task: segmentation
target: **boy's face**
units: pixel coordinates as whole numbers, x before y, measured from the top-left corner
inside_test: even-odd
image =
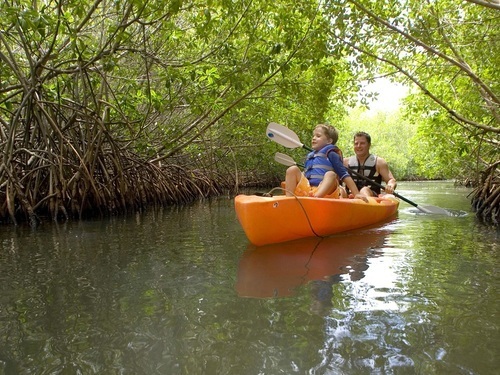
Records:
[[[332,139],[327,136],[324,131],[321,127],[319,127],[314,129],[313,133],[312,142],[312,146],[313,150],[318,151],[327,145],[332,143]]]

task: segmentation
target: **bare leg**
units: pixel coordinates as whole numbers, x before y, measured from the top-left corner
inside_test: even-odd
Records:
[[[331,194],[336,190],[338,186],[338,182],[336,173],[332,171],[329,171],[325,173],[323,180],[318,187],[318,188],[315,194],[315,197],[323,197],[327,195]]]
[[[286,184],[286,196],[293,196],[296,187],[300,180],[302,176],[302,174],[300,170],[297,166],[292,166],[287,169],[286,174],[285,182]]]
[[[370,188],[365,186],[361,189],[360,190],[360,194],[368,197],[372,197],[374,196],[373,192]]]

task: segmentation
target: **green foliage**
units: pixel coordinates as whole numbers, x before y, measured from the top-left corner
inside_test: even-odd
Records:
[[[435,111],[426,116],[421,115],[416,119],[410,115],[408,117],[413,120],[418,130],[414,137],[411,140],[411,152],[414,157],[417,170],[419,174],[431,179],[448,178],[455,178],[463,175],[463,173],[469,173],[475,168],[471,164],[473,157],[467,150],[467,140],[461,136],[459,127],[450,123],[447,115]],[[413,100],[410,96],[409,100]]]
[[[367,111],[362,108],[356,108],[350,112],[344,124],[340,125],[340,135],[338,145],[343,151],[345,157],[353,155],[353,137],[356,132],[361,131],[369,133],[372,139],[372,145],[370,149],[372,153],[384,158],[388,163],[392,172],[398,180],[418,178],[428,178],[429,176],[423,171],[418,170],[415,165],[416,164],[415,157],[412,153],[411,142],[417,131],[417,126],[406,121],[399,111],[389,112],[378,111],[380,112]]]
[[[491,68],[500,63],[498,30],[500,26],[497,10],[470,2],[464,2],[458,6],[455,2],[444,0],[429,2],[410,1],[406,2],[391,1],[348,0],[344,2],[328,2],[329,12],[337,15],[343,5],[349,7],[351,13],[334,21],[340,26],[335,33],[335,37],[353,48],[353,66],[369,74],[385,74],[417,89],[407,100],[408,107],[404,114],[407,121],[417,127],[418,131],[410,143],[417,174],[428,178],[477,177],[478,171],[498,161],[500,138],[500,103],[499,94],[500,70]]]

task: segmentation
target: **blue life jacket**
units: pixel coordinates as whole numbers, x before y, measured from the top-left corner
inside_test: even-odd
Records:
[[[377,155],[370,154],[363,164],[361,165],[355,155],[350,157],[348,161],[348,167],[354,171],[380,184],[382,183],[382,177],[376,170]],[[362,178],[355,175],[351,175],[358,189],[368,186],[371,190],[377,194],[380,194],[381,190],[380,187],[373,185],[368,181]]]
[[[329,152],[333,151],[337,153],[342,157],[341,150],[335,145],[329,144],[324,147],[318,151],[313,151],[308,154],[305,162],[305,166],[304,173],[309,182],[311,186],[318,186],[323,179],[326,172],[334,170],[332,164],[328,158]]]

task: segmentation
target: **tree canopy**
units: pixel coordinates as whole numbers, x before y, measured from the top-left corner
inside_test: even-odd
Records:
[[[0,141],[2,145],[2,164],[0,168],[0,218],[14,220],[25,216],[36,222],[38,213],[48,213],[55,219],[61,216],[81,215],[87,211],[120,211],[154,202],[186,201],[199,194],[204,195],[221,192],[221,187],[238,186],[249,181],[269,181],[285,171],[273,164],[271,155],[277,148],[264,139],[265,126],[270,120],[288,124],[306,141],[315,122],[329,122],[342,127],[350,108],[356,103],[362,82],[384,75],[414,88],[403,123],[413,122],[417,130],[406,155],[420,177],[442,177],[443,167],[453,166],[455,176],[464,171],[479,179],[498,174],[499,97],[498,45],[499,7],[494,1],[381,1],[359,0],[293,2],[168,0],[110,1],[16,1],[0,4]],[[436,165],[433,176],[424,175],[429,169],[416,169],[431,162]],[[362,95],[362,103],[369,103],[370,93]]]

